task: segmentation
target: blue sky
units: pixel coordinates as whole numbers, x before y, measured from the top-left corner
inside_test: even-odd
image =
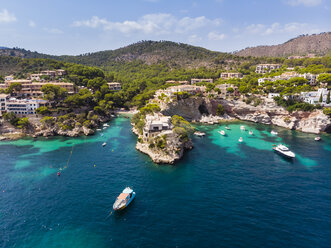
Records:
[[[301,34],[310,34],[331,31],[331,0],[197,0],[193,1],[189,0],[96,0],[92,1],[84,0],[77,1],[63,0],[20,0],[0,0],[0,46],[19,47],[50,54],[78,54],[119,48],[141,40],[168,40],[200,46],[213,50],[227,52],[242,49],[249,46],[278,44],[284,42]]]

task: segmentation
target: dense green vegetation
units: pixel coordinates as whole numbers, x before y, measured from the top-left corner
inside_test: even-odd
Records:
[[[295,59],[291,60],[283,58],[267,58],[241,57],[231,54],[214,52],[201,48],[173,42],[161,42],[143,41],[120,49],[76,56],[49,56],[15,48],[14,54],[21,53],[24,58],[0,56],[0,82],[4,81],[3,76],[13,73],[16,78],[24,78],[30,73],[40,72],[42,70],[64,69],[68,72],[67,76],[54,78],[74,83],[78,93],[70,96],[67,91],[56,86],[46,85],[42,88],[46,99],[52,101],[52,106],[46,109],[40,109],[38,113],[42,115],[64,115],[74,112],[83,112],[85,117],[78,123],[88,126],[91,121],[87,116],[90,111],[96,116],[104,116],[109,114],[113,108],[129,108],[135,106],[142,109],[142,116],[148,112],[142,108],[148,100],[153,97],[156,90],[172,86],[164,82],[168,80],[189,80],[193,78],[213,78],[215,83],[200,83],[205,85],[208,92],[212,92],[217,84],[228,83],[238,87],[240,93],[247,96],[246,103],[257,105],[261,103],[254,95],[260,94],[279,93],[283,96],[299,94],[300,92],[313,90],[313,87],[308,85],[306,80],[302,78],[295,78],[288,80],[280,80],[258,84],[258,77],[273,77],[285,72],[287,67],[292,67],[299,73],[322,73],[319,77],[319,82],[327,84],[330,89],[331,76],[326,73],[331,73],[331,57]],[[263,75],[255,74],[255,66],[260,63],[282,63],[281,69]],[[314,108],[304,103],[287,101],[279,101],[280,105],[291,110],[299,109],[308,110]],[[225,71],[240,72],[246,76],[242,79],[223,80],[219,79],[220,73]],[[122,86],[122,91],[110,91],[106,83],[110,81],[120,82]],[[19,91],[22,86],[18,84],[13,84],[6,92],[11,93]],[[189,94],[182,92],[178,94],[178,99],[188,98]],[[143,126],[142,119],[136,117],[138,127]],[[234,92],[233,87],[229,87],[227,92]],[[69,128],[74,126],[66,124]]]
[[[274,97],[274,99],[277,104],[277,105],[281,106],[285,108],[290,112],[292,112],[296,110],[311,111],[312,111],[315,109],[319,109],[322,107],[319,105],[314,105],[307,103],[303,102],[299,102],[293,99],[287,99],[287,100],[281,97]]]

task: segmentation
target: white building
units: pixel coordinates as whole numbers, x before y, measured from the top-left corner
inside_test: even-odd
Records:
[[[256,73],[262,73],[271,72],[273,70],[279,69],[281,66],[281,64],[260,64],[256,66]]]
[[[14,76],[12,75],[8,75],[10,76],[5,76],[5,81],[9,81],[14,80]]]
[[[0,115],[2,115],[2,113],[6,111],[6,102],[9,97],[9,95],[7,94],[0,94]]]
[[[223,72],[225,73],[221,73],[220,78],[224,79],[239,78],[241,78],[239,79],[243,78],[243,74],[238,72]]]
[[[146,140],[151,137],[154,137],[164,130],[168,130],[172,129],[171,117],[169,116],[165,116],[157,114],[153,114],[155,115],[147,115],[145,119],[146,121],[145,126],[143,130],[143,136],[144,140]]]
[[[213,79],[198,79],[195,78],[191,79],[191,84],[194,84],[202,82],[213,83]]]
[[[319,91],[306,92],[302,92],[301,95],[301,99],[303,99],[303,101],[312,104],[317,104],[326,105],[327,96],[328,92],[328,90],[324,88],[321,88],[317,90]],[[319,102],[321,96],[322,94],[322,102]]]
[[[36,114],[36,109],[42,106],[46,106],[48,102],[44,100],[29,100],[23,99],[25,100],[19,100],[15,98],[10,98],[6,100],[5,105],[5,111],[7,112],[11,112],[20,115],[25,115]]]
[[[106,84],[108,85],[108,86],[110,90],[117,90],[115,91],[121,90],[121,84],[117,82],[111,82]]]

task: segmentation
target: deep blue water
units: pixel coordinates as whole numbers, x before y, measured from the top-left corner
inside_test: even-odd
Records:
[[[29,139],[0,143],[0,247],[180,247],[331,247],[331,135],[322,135],[323,142],[314,142],[314,135],[272,127],[280,133],[277,137],[270,136],[271,126],[243,123],[247,128],[254,131],[254,137],[238,128],[242,123],[232,123],[226,138],[216,132],[225,126],[196,126],[208,135],[203,138],[194,137],[195,148],[185,154],[184,159],[174,166],[161,166],[153,164],[147,156],[135,150],[136,136],[131,133],[129,119],[118,118],[110,123],[111,127],[104,131],[104,136],[97,135],[90,137],[74,138]],[[132,186],[138,195],[130,206],[122,212],[110,214],[113,202],[125,186]],[[298,155],[292,163],[271,151],[272,144],[285,143]],[[238,138],[243,136],[244,142],[239,145]],[[108,142],[106,147],[100,146],[104,141]],[[55,175],[59,170],[62,176]]]

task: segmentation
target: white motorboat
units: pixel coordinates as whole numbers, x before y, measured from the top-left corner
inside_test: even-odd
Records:
[[[103,127],[109,127],[109,125],[105,123],[104,125],[103,123]]]
[[[243,138],[241,136],[238,141],[241,142],[243,142]]]
[[[195,133],[194,131],[194,135],[199,136],[197,137],[201,137],[205,136],[205,133],[204,132],[196,131]]]
[[[219,131],[218,131],[221,135],[225,136],[225,131],[223,130]]]
[[[275,147],[273,147],[274,152],[275,151],[281,155],[287,158],[295,158],[295,154],[291,151],[285,146],[281,144]]]
[[[249,131],[249,135],[253,135],[253,131]]]
[[[105,141],[102,145],[103,147],[107,145],[107,143]]]
[[[102,131],[102,129],[96,129],[96,131]]]
[[[317,136],[319,137],[315,137],[314,140],[316,141],[320,141],[321,139],[321,137]]]
[[[229,130],[231,129],[227,126],[226,125],[225,129]]]
[[[246,130],[245,126],[240,126],[240,129],[244,131]]]
[[[107,129],[107,127],[103,127],[103,130]]]
[[[273,130],[271,132],[272,135],[278,135],[278,132],[277,132]]]
[[[117,198],[114,204],[113,205],[113,210],[117,211],[126,208],[132,201],[135,197],[136,193],[134,192],[133,191],[130,187],[126,187],[122,192]]]

